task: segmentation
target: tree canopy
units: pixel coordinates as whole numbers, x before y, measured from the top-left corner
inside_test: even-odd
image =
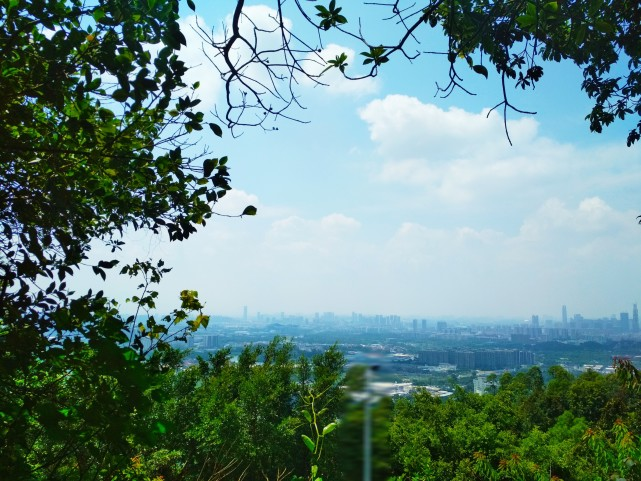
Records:
[[[278,117],[293,117],[290,107],[300,105],[295,86],[303,77],[322,84],[322,73],[328,69],[337,69],[348,78],[374,77],[384,68],[392,68],[388,62],[398,56],[415,63],[431,55],[445,56],[449,63],[446,82],[438,87],[438,93],[447,97],[454,89],[466,90],[462,82],[467,71],[488,78],[495,69],[502,89],[502,97],[493,108],[501,110],[505,118],[510,110],[525,113],[510,101],[510,88],[531,89],[543,78],[546,61],[570,61],[583,71],[582,88],[594,104],[586,117],[591,131],[598,132],[616,120],[631,119],[633,124],[627,137],[628,146],[639,140],[641,133],[641,6],[634,0],[515,0],[452,0],[365,2],[356,5],[352,2],[293,1],[278,0],[273,2],[275,13],[268,26],[256,23],[243,12],[244,0],[238,0],[225,38],[200,30],[214,64],[226,82],[227,109],[219,115],[229,126],[265,125]],[[360,45],[362,51],[353,59],[343,53],[326,60],[321,54],[327,40]],[[446,40],[444,48],[432,46],[431,30],[442,33]],[[304,28],[293,30],[288,19],[303,20],[312,33]],[[355,64],[362,64],[366,69],[364,74],[353,74]],[[381,18],[385,25],[371,22],[372,14]],[[368,19],[360,20],[366,9]],[[263,41],[268,33],[271,41]]]
[[[150,405],[153,373],[162,371],[168,362],[161,360],[168,340],[208,322],[195,291],[182,291],[179,308],[165,318],[126,316],[101,292],[72,293],[66,282],[86,261],[93,242],[104,242],[115,252],[123,247],[122,233],[128,228],[164,232],[172,240],[185,240],[213,215],[213,205],[230,189],[227,157],[213,158],[206,149],[194,150],[200,131],[207,127],[220,137],[223,130],[215,123],[207,123],[192,93],[199,85],[186,85],[182,79],[187,69],[177,54],[186,41],[178,25],[178,2],[171,0],[141,1],[109,0],[89,3],[78,0],[7,0],[0,3],[0,164],[0,358],[0,471],[11,480],[44,476],[75,455],[78,477],[110,472],[128,436],[152,436],[154,426],[137,426],[130,415]],[[138,315],[154,308],[154,286],[169,269],[161,262],[142,260],[120,269],[121,274],[141,278],[140,295],[131,295]],[[103,280],[119,262],[115,254],[90,266]],[[250,205],[243,214],[256,213]]]

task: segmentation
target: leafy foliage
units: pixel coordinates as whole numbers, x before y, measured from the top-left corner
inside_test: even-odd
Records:
[[[375,76],[393,57],[400,56],[411,61],[430,55],[445,56],[449,62],[446,84],[437,85],[437,94],[448,96],[457,88],[470,93],[464,85],[464,73],[467,69],[488,79],[496,79],[491,73],[495,70],[502,89],[502,98],[493,109],[501,109],[506,120],[508,111],[526,113],[511,102],[508,87],[532,90],[545,74],[545,62],[573,62],[584,73],[582,88],[593,101],[592,109],[586,116],[591,131],[598,132],[616,120],[633,119],[627,139],[628,146],[641,139],[641,8],[635,0],[575,0],[571,1],[527,0],[514,1],[492,0],[447,0],[376,2],[360,3],[362,18],[355,18],[358,13],[351,1],[342,4],[353,11],[350,17],[335,0],[326,3],[314,0],[309,2],[274,0],[274,10],[279,14],[272,16],[270,27],[256,26],[244,31],[240,28],[241,22],[253,23],[243,11],[245,1],[237,1],[229,32],[222,40],[205,31],[200,33],[217,55],[224,59],[224,66],[213,63],[227,83],[227,109],[221,117],[230,127],[265,124],[282,117],[291,118],[287,109],[300,106],[298,95],[293,89],[299,77],[322,84],[322,73],[334,67],[349,79]],[[341,39],[362,46],[360,56],[351,60],[343,53],[328,61],[320,56],[324,42],[338,43]],[[316,30],[319,36],[302,36],[303,30],[294,32],[286,19],[298,17]],[[433,46],[435,36],[428,33],[431,28],[445,35],[446,45]],[[238,45],[249,46],[247,55],[236,58]],[[369,69],[362,74],[351,73],[357,63]],[[266,31],[274,34],[271,42],[261,42]],[[377,15],[387,24],[382,28],[376,20]]]
[[[639,396],[618,383],[613,375],[604,376],[588,371],[575,378],[558,365],[550,369],[553,378],[544,386],[538,367],[504,380],[496,393],[482,396],[457,390],[452,397],[442,402],[423,391],[395,403],[389,437],[396,464],[397,479],[481,479],[556,480],[638,479],[641,474],[641,443],[637,415]],[[558,404],[558,396],[564,397],[569,408],[558,415],[546,412],[545,408],[551,400]],[[618,399],[620,391],[625,402],[616,404],[616,418],[612,420],[613,400]],[[567,389],[562,394],[558,391],[560,381]]]
[[[169,427],[168,432],[152,447],[148,447],[141,453],[150,475],[161,475],[166,479],[200,479],[203,474],[209,479],[221,479],[226,476],[235,479],[281,479],[286,475],[306,475],[314,465],[318,474],[319,459],[328,457],[322,450],[322,440],[331,436],[338,413],[331,408],[338,401],[330,399],[333,386],[341,381],[344,361],[339,351],[332,349],[313,357],[304,382],[300,359],[294,360],[292,344],[278,337],[266,345],[247,345],[240,354],[237,362],[232,362],[229,349],[223,349],[206,359],[199,359],[198,364],[168,376],[162,390],[166,401],[156,404],[150,422],[161,422]],[[329,377],[333,377],[332,385],[325,384]],[[322,391],[316,391],[321,386],[326,388]],[[308,455],[313,451],[313,461]]]
[[[178,26],[178,1],[109,0],[88,3],[78,0],[10,0],[0,4],[0,87],[3,93],[0,103],[0,318],[0,473],[11,479],[111,479],[122,466],[134,440],[151,440],[165,430],[162,424],[149,425],[140,417],[156,400],[156,378],[174,362],[167,343],[209,322],[194,291],[182,291],[179,309],[161,319],[153,317],[157,284],[169,268],[143,260],[121,268],[120,273],[141,278],[140,293],[132,298],[137,314],[122,317],[118,305],[99,292],[73,293],[66,282],[86,261],[93,242],[104,242],[115,251],[122,248],[125,229],[146,229],[157,233],[164,231],[171,240],[185,240],[213,215],[212,205],[230,189],[226,158],[209,159],[206,151],[194,156],[185,155],[194,142],[190,134],[203,130],[204,114],[196,110],[199,101],[192,94],[198,85],[186,86],[182,78],[187,69],[177,54],[186,41]],[[91,268],[102,279],[120,263],[115,257],[98,260]],[[243,214],[254,215],[256,208],[248,207]],[[220,126],[209,125],[220,136]]]

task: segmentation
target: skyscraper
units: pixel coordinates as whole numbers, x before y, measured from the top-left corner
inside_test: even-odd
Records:
[[[639,315],[638,310],[636,302],[634,305],[633,303],[633,313],[631,329],[634,332],[639,332]]]
[[[630,329],[629,318],[629,314],[626,312],[621,312],[620,315],[619,326],[620,324],[620,331],[625,332],[629,331]]]
[[[563,327],[567,327],[568,318],[567,313],[567,309],[566,305],[563,305],[562,308],[562,321]]]

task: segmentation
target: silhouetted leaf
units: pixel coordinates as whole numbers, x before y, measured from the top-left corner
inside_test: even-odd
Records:
[[[213,123],[209,123],[209,126],[215,135],[219,136],[217,137],[222,137],[223,134],[222,129],[218,124]]]
[[[475,65],[471,68],[477,73],[484,76],[486,78],[488,78],[488,71],[486,67],[482,65]]]
[[[243,216],[247,215],[252,216],[256,215],[257,211],[257,208],[251,205],[250,205],[246,207],[241,215]]]

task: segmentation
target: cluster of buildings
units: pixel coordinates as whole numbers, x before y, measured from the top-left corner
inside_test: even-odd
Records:
[[[535,362],[535,356],[533,352],[514,349],[495,349],[461,350],[457,349],[439,350],[432,350],[418,351],[418,362],[428,366],[437,366],[446,364],[455,366],[460,370],[493,370],[514,369],[523,366],[533,365]]]
[[[528,339],[547,340],[602,340],[612,337],[619,337],[623,335],[636,334],[640,333],[638,305],[634,303],[631,318],[628,312],[621,312],[618,317],[614,315],[608,318],[588,319],[579,314],[575,314],[571,317],[568,316],[567,307],[563,305],[561,321],[545,320],[542,324],[538,315],[533,315],[531,319],[518,326],[515,326],[511,337],[513,341],[524,341]]]
[[[569,318],[566,305],[562,306],[561,319],[561,323],[547,320],[541,325],[538,315],[533,315],[531,319],[531,326],[534,328],[581,329],[594,329],[625,333],[626,332],[640,332],[638,305],[633,303],[632,318],[628,312],[621,312],[618,317],[615,314],[608,318],[591,319],[585,318],[580,314],[575,314]]]

